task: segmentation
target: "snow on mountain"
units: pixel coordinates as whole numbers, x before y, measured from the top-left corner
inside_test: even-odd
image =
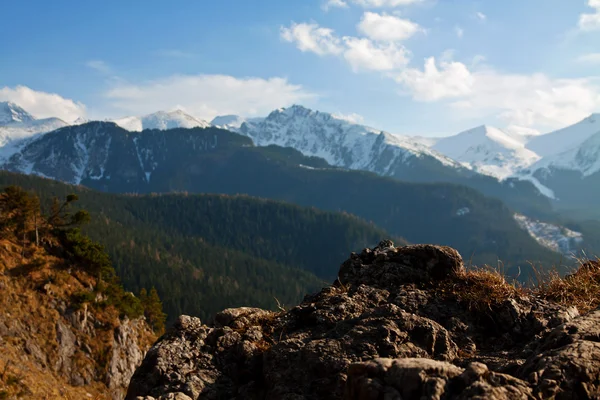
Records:
[[[0,125],[4,125],[12,123],[26,123],[31,122],[36,119],[30,114],[22,108],[16,104],[11,102],[0,102]]]
[[[311,110],[301,106],[295,105],[288,108],[283,108],[273,111],[267,118],[243,123],[238,132],[251,138],[257,146],[277,145],[285,147],[292,147],[306,155],[321,157],[332,165],[353,169],[372,171],[382,175],[394,175],[399,164],[405,165],[426,159],[443,165],[462,169],[460,165],[449,158],[408,137],[397,136],[358,124],[352,123],[342,118],[336,117],[331,114]]]
[[[520,214],[515,214],[514,217],[521,228],[525,230],[539,243],[543,246],[566,255],[573,255],[579,248],[583,241],[583,234],[570,230],[564,227],[535,220]]]
[[[143,130],[143,126],[142,119],[139,117],[123,117],[123,118],[112,120],[111,121],[115,123],[119,126],[129,131],[141,131]]]
[[[238,130],[245,121],[246,123],[246,119],[240,116],[234,115],[228,115],[224,116],[217,116],[209,123],[213,126],[223,129],[232,130]]]
[[[126,117],[118,119],[112,121],[123,128],[130,131],[141,131],[145,129],[152,129],[165,130],[177,128],[193,128],[198,127],[205,128],[211,125],[207,122],[196,118],[179,110],[169,112],[161,111],[141,117]]]
[[[532,138],[527,144],[527,148],[542,157],[558,154],[577,147],[593,135],[600,131],[600,113],[594,114],[575,124],[559,130]]]
[[[563,152],[545,157],[530,167],[529,171],[534,172],[540,170],[560,169],[578,171],[585,177],[592,175],[600,170],[600,127],[599,125],[597,133],[591,136],[576,147]]]
[[[75,126],[80,125],[82,125],[86,123],[90,122],[90,120],[82,117],[78,117],[71,125]]]
[[[538,155],[525,147],[527,139],[514,132],[510,134],[496,128],[487,126],[480,126],[453,136],[440,139],[432,146],[433,149],[447,156],[480,173],[493,176],[499,179],[504,179],[512,175],[520,169],[528,166],[540,159]]]
[[[532,139],[543,134],[536,129],[530,128],[514,125],[510,125],[502,130],[512,138],[524,144],[528,143]]]
[[[32,115],[16,104],[8,102],[0,102],[0,160],[5,160],[21,148],[27,140],[39,135],[67,126],[68,124],[62,120],[57,118],[36,119]]]

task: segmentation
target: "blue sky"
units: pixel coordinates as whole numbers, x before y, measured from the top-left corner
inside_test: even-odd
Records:
[[[178,108],[205,119],[224,114],[263,116],[273,109],[295,103],[344,116],[397,134],[450,135],[483,123],[506,128],[526,127],[544,131],[564,126],[600,110],[600,0],[328,0],[110,1],[18,1],[3,3],[2,54],[0,61],[0,100],[12,100],[39,117],[57,115],[65,119],[121,117]]]

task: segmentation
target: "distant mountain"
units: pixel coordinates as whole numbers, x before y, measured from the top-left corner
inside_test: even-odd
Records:
[[[31,122],[35,120],[35,118],[22,108],[16,104],[11,102],[0,102],[0,125],[3,125],[13,123],[26,123]]]
[[[600,211],[598,207],[598,198],[600,198],[600,125],[597,133],[587,138],[579,145],[563,152],[545,157],[520,173],[525,179],[539,182],[539,185],[551,191],[557,208],[562,211],[570,211],[580,218],[592,217],[600,220]]]
[[[526,147],[542,157],[554,155],[579,147],[582,143],[596,133],[600,132],[600,113],[593,114],[579,122],[575,124],[559,130],[533,138],[528,143]]]
[[[52,131],[68,125],[65,121],[55,118],[37,119],[19,106],[10,102],[0,102],[0,161],[5,160],[20,149],[24,145],[24,141],[38,135]]]
[[[184,128],[207,127],[211,125],[207,122],[196,118],[180,110],[174,110],[176,111],[169,112],[161,111],[141,117],[129,117],[113,120],[116,124],[129,131],[141,131],[145,129],[155,129],[164,130],[178,128]]]
[[[432,140],[395,135],[341,119],[330,114],[314,111],[297,105],[289,108],[278,109],[262,120],[246,121],[236,131],[251,138],[257,146],[274,145],[294,148],[304,154],[323,158],[332,165],[345,168],[368,171],[407,182],[447,182],[465,185],[480,191],[486,195],[500,199],[520,212],[537,217],[547,217],[551,212],[550,201],[538,191],[532,183],[514,178],[508,178],[501,181],[497,178],[473,169],[472,165],[465,165],[428,146],[433,142],[440,143],[444,139]],[[462,140],[463,149],[468,140]],[[462,151],[457,148],[453,155]],[[478,136],[486,138],[485,133]],[[468,147],[462,153],[467,151]]]
[[[439,167],[449,167],[459,171],[463,168],[454,161],[407,137],[401,137],[348,121],[330,114],[312,110],[296,105],[289,108],[283,108],[273,111],[267,118],[243,123],[238,131],[251,138],[257,146],[274,145],[293,148],[306,155],[321,157],[331,164],[349,169],[366,170],[389,176],[398,174],[400,170],[409,167],[414,171]]]
[[[489,126],[481,126],[452,136],[442,138],[435,143],[432,148],[472,169],[481,173],[503,179],[514,175],[516,171],[529,166],[540,159],[538,155],[525,147],[528,138],[515,133],[510,134]]]
[[[210,123],[211,125],[222,129],[233,130],[239,129],[243,123],[248,120],[244,118],[236,115],[228,115],[224,116],[219,116],[214,118]]]
[[[575,193],[588,193],[596,197],[592,176],[595,170],[593,144],[587,140],[600,130],[600,114],[594,114],[575,125],[542,136],[537,131],[513,126],[503,130],[487,126],[478,127],[453,136],[438,138],[399,136],[355,123],[328,113],[318,112],[297,105],[287,108],[277,109],[264,118],[246,118],[234,115],[216,117],[210,124],[180,111],[154,113],[141,117],[126,117],[113,122],[131,132],[138,132],[145,129],[164,130],[214,126],[236,132],[248,137],[258,146],[276,145],[295,149],[308,156],[318,157],[327,161],[328,166],[367,171],[408,182],[445,182],[466,185],[486,195],[500,199],[515,210],[530,217],[541,219],[552,218],[555,206],[562,210],[572,210],[581,206],[582,201]],[[68,126],[65,122],[56,118],[37,120],[20,107],[12,103],[0,103],[0,161],[23,172],[42,168],[35,173],[44,174],[41,157],[32,155],[33,147],[9,162],[5,162],[39,134]],[[76,182],[85,172],[76,172],[74,165],[62,166],[61,173],[68,182]],[[148,181],[155,167],[144,161],[144,173]],[[66,156],[61,153],[42,157],[48,161]],[[136,158],[145,159],[151,156],[133,149]],[[98,162],[98,155],[90,154],[82,157]],[[81,119],[72,124],[84,126],[88,121]],[[90,178],[101,176],[102,172],[98,169]],[[86,163],[80,160],[73,165]]]
[[[320,158],[304,156],[296,150],[274,146],[255,147],[249,138],[228,131],[215,128],[199,129],[145,130],[141,132],[129,132],[110,122],[92,122],[84,125],[62,128],[31,141],[2,165],[3,169],[43,176],[108,192],[131,193],[162,193],[171,192],[245,194],[334,211],[343,211],[373,222],[395,236],[405,237],[409,242],[439,243],[455,247],[478,263],[496,264],[499,258],[509,265],[524,264],[529,260],[553,263],[559,261],[556,253],[546,250],[521,229],[513,217],[513,212],[501,203],[466,187],[448,184],[415,184],[382,177],[368,172],[347,170],[331,166]],[[387,134],[377,136],[387,140]]]

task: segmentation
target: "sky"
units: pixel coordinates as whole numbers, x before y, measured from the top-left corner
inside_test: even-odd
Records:
[[[39,118],[57,116],[70,122],[78,118],[99,119],[148,114],[160,110],[180,109],[209,121],[217,115],[235,114],[249,117],[264,116],[276,108],[299,104],[397,134],[432,136],[447,136],[485,123],[505,129],[534,129],[545,132],[572,124],[600,110],[600,0],[297,0],[81,1],[18,0],[4,2],[0,36],[0,101],[13,101]]]

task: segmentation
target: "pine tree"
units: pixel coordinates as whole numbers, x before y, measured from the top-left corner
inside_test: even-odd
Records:
[[[144,308],[144,314],[149,323],[157,334],[162,334],[165,329],[165,325],[166,315],[163,311],[162,302],[159,297],[156,289],[153,286],[148,295],[146,289],[142,289],[140,292],[140,299]]]

